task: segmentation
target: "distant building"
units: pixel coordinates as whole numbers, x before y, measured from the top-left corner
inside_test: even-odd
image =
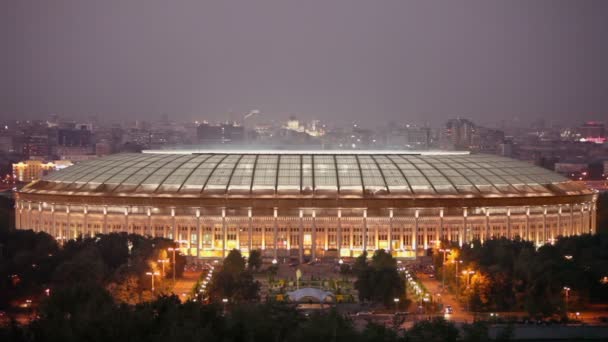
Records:
[[[587,142],[604,143],[606,140],[606,132],[604,123],[590,121],[592,122],[587,122],[580,126],[578,130],[581,137],[579,141]]]
[[[476,128],[474,123],[466,119],[456,118],[458,119],[451,119],[446,123],[442,133],[441,142],[442,148],[454,150],[467,150],[471,145]]]
[[[416,150],[425,150],[430,147],[431,137],[430,129],[426,127],[420,127],[407,125],[404,127],[396,127],[390,129],[387,135],[387,143],[388,147],[397,148],[402,148]]]
[[[197,136],[200,144],[226,144],[243,142],[245,136],[244,127],[233,123],[225,123],[218,125],[213,125],[206,123],[202,123],[197,128]]]
[[[505,138],[504,132],[500,130],[483,127],[477,127],[472,134],[471,141],[469,148],[471,151],[485,153],[491,153],[493,154],[501,152],[501,146],[504,142]]]
[[[30,158],[35,157],[45,158],[50,155],[51,150],[51,146],[48,135],[37,135],[30,135],[22,136],[17,138],[18,142],[21,152],[26,158]]]
[[[73,147],[90,147],[92,144],[92,133],[88,126],[83,125],[79,128],[69,129],[58,129],[57,134],[57,142],[58,146]]]
[[[16,181],[21,182],[29,182],[41,179],[44,176],[53,171],[65,168],[72,165],[72,162],[67,160],[60,160],[52,162],[46,162],[38,160],[29,160],[13,164],[13,176]]]

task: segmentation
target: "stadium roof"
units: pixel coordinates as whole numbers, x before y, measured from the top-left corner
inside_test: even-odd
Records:
[[[584,185],[569,180],[553,172],[519,161],[498,156],[477,154],[442,154],[420,155],[374,152],[343,153],[337,154],[267,152],[260,153],[169,153],[119,154],[84,162],[53,173],[23,189],[23,193],[111,194],[121,196],[157,196],[196,197],[241,196],[245,197],[272,196],[366,197],[463,197],[542,196],[588,193]]]

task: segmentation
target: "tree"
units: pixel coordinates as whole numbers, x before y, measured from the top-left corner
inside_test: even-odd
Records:
[[[246,263],[240,251],[236,249],[232,249],[229,253],[227,257],[225,258],[222,266],[222,270],[232,275],[236,275],[242,273],[245,269],[245,265]]]
[[[404,299],[404,284],[402,279],[397,270],[396,261],[391,255],[383,250],[377,250],[373,255],[370,263],[367,262],[365,253],[358,257],[353,268],[354,272],[357,277],[355,284],[360,300],[369,300],[387,305],[392,305],[394,298],[399,298]]]
[[[230,300],[230,302],[246,302],[259,299],[259,292],[260,286],[259,282],[255,281],[251,273],[245,269],[245,261],[241,254],[238,250],[234,249],[226,257],[220,270],[215,273],[207,289],[209,296],[212,301],[219,302],[225,298]]]
[[[262,264],[262,255],[260,250],[254,250],[250,252],[247,265],[248,265],[248,269],[251,271],[257,271],[261,268]]]
[[[453,323],[446,321],[444,318],[438,317],[431,320],[417,322],[412,328],[407,331],[406,335],[408,341],[417,342],[456,342],[459,336],[459,331]]]

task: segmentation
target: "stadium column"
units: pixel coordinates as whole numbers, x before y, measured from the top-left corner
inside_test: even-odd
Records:
[[[65,234],[64,237],[65,240],[69,240],[70,238],[74,238],[74,235],[71,228],[70,221],[70,206],[68,205],[67,204],[65,209],[66,215],[66,224],[67,226],[64,233]]]
[[[367,211],[365,208],[363,211],[363,218],[362,237],[363,235],[362,248],[363,246],[362,252],[366,252],[367,250]]]
[[[261,239],[262,237],[261,245],[262,251],[265,251],[266,247],[266,224],[263,224],[261,228]]]
[[[424,250],[426,251],[428,248],[428,242],[429,244],[428,237],[427,225],[426,223],[423,227],[423,242]]]
[[[252,221],[252,208],[249,208],[248,211],[248,250],[250,254],[253,248],[252,239],[253,232]]]
[[[585,205],[583,204],[581,205],[580,218],[580,222],[579,229],[577,233],[577,235],[581,235],[584,231],[584,213]]]
[[[302,263],[303,261],[303,211],[301,208],[299,211],[298,232],[298,237],[299,241],[298,244],[299,262]]]
[[[506,217],[507,223],[507,238],[509,239],[513,239],[512,235],[511,222],[511,209],[509,208],[507,208],[507,213]]]
[[[570,226],[569,234],[566,235],[569,236],[573,235],[574,231],[574,209],[572,204],[570,204]]]
[[[547,242],[548,237],[547,226],[547,208],[545,205],[543,208],[543,229],[542,244],[548,243]]]
[[[178,246],[180,246],[178,241],[179,241],[177,234],[176,223],[175,212],[175,208],[171,208],[171,237],[174,242],[178,242]],[[165,238],[167,237],[165,236],[164,236]]]
[[[491,239],[492,235],[490,231],[490,210],[489,208],[485,208],[485,227],[484,238],[482,239],[482,243],[490,239]]]
[[[103,221],[101,231],[102,234],[106,234],[107,230],[107,206],[104,206],[103,209]]]
[[[338,258],[342,257],[341,256],[342,242],[342,235],[341,216],[341,211],[342,210],[338,209],[337,218],[337,244]]]
[[[374,250],[378,250],[379,248],[379,235],[380,231],[381,223],[376,221],[376,223],[374,229]]]
[[[590,212],[591,218],[591,224],[589,232],[592,234],[594,234],[597,230],[597,216],[596,199],[594,194],[594,198],[592,203],[591,204],[591,214]]]
[[[311,243],[312,255],[312,260],[315,260],[316,256],[316,247],[317,249],[316,242],[316,212],[314,209],[312,212],[312,239]]]
[[[525,239],[523,240],[530,241],[530,208],[528,207],[526,207],[525,231]]]
[[[132,226],[131,228],[129,225],[129,208],[127,207],[126,206],[124,210],[125,224],[125,231],[129,233],[129,234],[133,234]]]
[[[55,236],[54,237],[56,240],[58,237],[56,225],[55,214],[55,205],[53,204],[51,204],[51,234]]]
[[[443,208],[441,209],[440,209],[439,225],[438,229],[436,229],[435,239],[438,246],[440,246],[441,240],[442,240],[444,235],[443,228],[443,220],[444,212]]]
[[[419,222],[419,211],[417,208],[415,211],[414,224],[414,228],[411,235],[411,247],[413,251],[415,257],[417,254],[417,238]]]
[[[389,221],[388,240],[388,247],[387,249],[390,254],[392,250],[393,228],[392,224],[393,216],[393,208],[389,209]]]
[[[222,232],[222,258],[224,259],[226,256],[226,247],[227,235],[226,216],[226,212],[225,208],[222,208],[221,211]]]
[[[467,217],[468,211],[467,213],[467,208],[463,208],[463,222],[460,233],[457,235],[459,235],[458,240],[459,246],[462,247],[465,239],[464,238],[464,234],[466,233],[467,227],[466,228],[467,222]]]
[[[324,228],[324,257],[327,252],[329,247],[329,227],[326,225]]]
[[[353,253],[354,241],[353,243],[354,237],[354,228],[352,222],[353,221],[349,221],[351,222],[349,226],[349,252],[351,257],[353,257]],[[340,211],[340,215],[341,217],[341,213]]]
[[[197,208],[196,211],[196,258],[200,258],[201,238],[201,234],[200,215],[200,208]]]
[[[557,224],[557,234],[558,236],[562,235],[563,237],[562,228],[561,218],[562,212],[562,207],[560,204],[558,207]]]
[[[31,202],[28,202],[27,220],[28,224],[28,228],[33,230],[36,231],[36,230],[32,223],[32,219],[31,212],[32,210],[31,206]]]
[[[83,211],[83,226],[81,234],[85,236],[85,232],[88,233],[89,237],[93,237],[94,236],[88,226],[88,207],[85,205],[84,204]]]
[[[155,236],[155,229],[153,229],[152,224],[151,209],[149,206],[147,209],[146,207],[147,223],[147,230],[148,234],[147,235],[152,237],[153,239]]]
[[[44,226],[43,227],[42,212],[42,204],[40,201],[38,204],[38,229],[39,227],[38,231],[42,231]]]
[[[274,232],[273,236],[274,244],[273,246],[274,250],[274,258],[276,259],[278,255],[278,248],[277,244],[278,240],[278,208],[275,207],[273,210],[273,217],[274,221],[273,224]]]

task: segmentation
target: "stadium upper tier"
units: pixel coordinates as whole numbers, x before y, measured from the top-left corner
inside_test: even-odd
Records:
[[[579,195],[591,193],[583,184],[571,181],[553,172],[519,161],[497,156],[459,153],[418,155],[382,151],[331,154],[325,153],[287,153],[266,151],[258,153],[203,153],[199,154],[169,153],[119,154],[81,163],[53,173],[23,189],[21,193],[48,194],[97,195],[163,197],[170,195],[174,197],[288,197],[363,198],[492,197]]]

